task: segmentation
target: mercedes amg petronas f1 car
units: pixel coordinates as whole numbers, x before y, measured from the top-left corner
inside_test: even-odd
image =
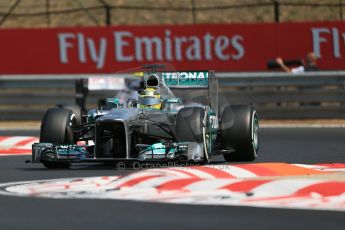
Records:
[[[65,108],[52,108],[47,110],[41,123],[40,142],[32,145],[32,162],[41,163],[48,168],[68,168],[72,163],[83,162],[188,162],[203,163],[208,162],[212,156],[222,154],[226,161],[253,161],[257,156],[259,144],[259,127],[257,111],[250,105],[228,105],[221,111],[218,101],[218,83],[214,71],[188,71],[178,72],[156,71],[157,65],[144,72],[144,86],[137,99],[123,102],[117,98],[108,98],[104,107],[88,111],[85,119],[77,118],[73,111]],[[80,123],[76,121],[85,120]],[[80,146],[81,142],[86,144]],[[181,98],[176,96],[181,94]]]

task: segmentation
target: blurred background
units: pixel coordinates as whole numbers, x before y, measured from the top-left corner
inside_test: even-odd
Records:
[[[54,27],[87,26],[123,25],[180,24],[226,23],[285,22],[324,21],[343,20],[344,16],[344,0],[243,0],[239,1],[235,0],[178,0],[3,0],[0,2],[1,28],[39,28]]]
[[[131,72],[135,72],[144,62],[112,63],[106,53],[105,70],[82,66],[89,60],[80,59],[70,68],[61,61],[61,40],[66,50],[74,48],[81,44],[76,33],[83,33],[83,39],[92,38],[97,50],[97,39],[110,41],[113,32],[125,28],[136,36],[154,36],[167,37],[167,30],[173,34],[186,34],[192,37],[195,27],[195,35],[202,40],[209,32],[222,37],[222,33],[231,38],[238,38],[239,47],[233,44],[242,55],[237,63],[235,57],[227,62],[218,59],[213,62],[206,60],[173,62],[172,66],[176,69],[211,69],[216,71],[220,88],[220,100],[222,104],[252,104],[256,106],[262,119],[343,119],[345,115],[345,76],[344,67],[345,47],[344,0],[183,0],[0,0],[0,121],[40,121],[47,108],[57,106],[78,106],[86,109],[98,107],[104,98],[116,95],[129,89],[129,83],[132,78]],[[320,64],[320,71],[303,72],[296,74],[286,71],[277,64],[276,58],[281,57],[290,70],[296,67],[306,65],[305,53],[315,51]],[[80,49],[66,58],[67,62],[76,55],[85,52]],[[67,31],[71,34],[66,39],[62,41],[59,36]],[[105,50],[113,50],[115,45],[106,44]],[[90,53],[88,59],[95,61],[98,57]],[[161,62],[170,63],[164,59],[150,61],[150,63]],[[43,61],[53,59],[51,66]],[[220,41],[218,47],[228,44]],[[56,48],[59,39],[60,49]],[[189,48],[181,46],[183,51]],[[58,59],[60,53],[60,63]]]

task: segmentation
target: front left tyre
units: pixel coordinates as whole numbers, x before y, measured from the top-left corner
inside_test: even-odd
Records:
[[[206,142],[205,137],[206,133],[205,125],[204,125],[206,117],[205,109],[202,107],[186,107],[179,110],[176,117],[176,125],[175,130],[176,138],[178,142],[191,142],[196,143],[202,148],[197,151],[202,152],[201,156],[196,157],[197,159],[201,158],[203,162],[204,161],[209,161],[208,156],[205,151],[206,147]]]
[[[235,151],[230,153],[224,154],[224,157],[227,162],[234,161],[254,161],[257,156],[259,148],[259,124],[258,115],[256,111],[252,106],[246,105],[234,105],[232,106],[227,106],[224,110],[222,114],[221,121],[221,141],[223,146],[227,149],[232,149]]]
[[[205,114],[204,108],[200,107],[185,107],[178,111],[176,119],[176,138],[177,138],[179,142],[193,142],[202,143],[203,141],[203,122]]]

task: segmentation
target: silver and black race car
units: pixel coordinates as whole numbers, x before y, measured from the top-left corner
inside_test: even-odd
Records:
[[[221,111],[218,101],[218,82],[213,71],[158,71],[158,66],[148,66],[151,68],[143,73],[144,87],[139,94],[137,100],[124,101],[117,98],[107,98],[105,106],[88,111],[84,119],[77,117],[72,110],[64,108],[52,108],[47,110],[41,123],[40,142],[32,145],[32,162],[41,163],[48,168],[68,168],[72,163],[83,162],[187,162],[203,163],[208,162],[212,156],[222,154],[226,161],[253,161],[257,156],[259,144],[259,127],[257,111],[250,105],[228,105]],[[174,96],[180,94],[182,98]]]

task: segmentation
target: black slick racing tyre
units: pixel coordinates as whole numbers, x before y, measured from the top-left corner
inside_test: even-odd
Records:
[[[259,129],[258,116],[256,110],[252,106],[244,105],[235,105],[231,106],[227,106],[223,111],[221,119],[222,119],[221,126],[222,137],[221,141],[223,146],[227,149],[234,149],[235,151],[224,155],[224,157],[227,162],[234,161],[254,161],[257,156],[259,148]]]
[[[209,157],[206,151],[206,145],[205,134],[206,130],[204,126],[204,121],[206,115],[204,107],[185,107],[178,111],[176,119],[176,125],[175,132],[176,138],[178,142],[192,142],[197,144],[198,146],[194,156],[188,156],[190,162],[195,162],[195,160],[200,163],[204,163],[209,161]]]
[[[75,144],[74,134],[73,133],[72,126],[76,124],[76,120],[75,116],[71,110],[62,108],[52,108],[48,109],[44,116],[41,124],[40,141],[42,143],[65,144]],[[58,162],[46,160],[43,159],[42,162],[45,167],[50,168],[66,168],[70,167],[70,162]]]
[[[203,120],[205,115],[205,111],[204,108],[200,107],[185,107],[178,111],[176,119],[176,129],[175,127],[177,141],[180,142],[193,142],[202,143],[203,141]]]
[[[82,114],[83,116],[82,110],[80,106],[75,104],[70,104],[68,105],[63,105],[62,108],[68,109],[72,111],[75,116],[76,120],[76,125],[81,125],[82,123]]]

